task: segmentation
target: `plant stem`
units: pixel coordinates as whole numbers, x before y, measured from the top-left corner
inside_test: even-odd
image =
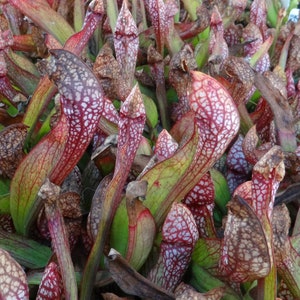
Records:
[[[123,186],[121,182],[124,181],[123,174],[117,173],[112,180],[107,189],[107,192],[101,208],[102,214],[100,221],[96,238],[93,246],[87,261],[83,274],[81,285],[81,289],[80,300],[86,300],[91,298],[92,292],[97,271],[100,263],[101,255],[104,251],[105,244],[112,222],[113,218],[121,200],[122,186]]]
[[[47,179],[45,183],[41,188],[39,194],[45,201],[45,212],[48,223],[48,226],[52,241],[52,244],[59,264],[60,270],[62,276],[65,296],[65,299],[70,300],[78,300],[78,293],[76,280],[74,266],[71,258],[70,249],[68,238],[68,234],[66,230],[63,217],[58,203],[60,188],[52,183]]]
[[[251,67],[254,67],[257,63],[264,55],[268,53],[268,51],[270,48],[274,39],[273,35],[272,37],[271,35],[260,47],[251,58],[249,63]]]
[[[193,22],[194,21],[197,19],[197,15],[196,13],[197,9],[200,5],[200,1],[196,0],[183,0],[184,8],[186,9],[190,16]]]
[[[83,25],[84,17],[84,0],[74,0],[74,28],[76,32],[80,31]]]
[[[170,128],[170,122],[169,118],[167,98],[166,94],[165,87],[164,83],[157,81],[156,84],[157,84],[156,89],[156,95],[158,103],[159,111],[163,128],[167,130],[171,129]]]
[[[276,267],[273,263],[273,265],[270,272],[265,278],[259,279],[258,280],[257,291],[257,295],[256,299],[276,299],[276,290],[277,282]]]
[[[291,33],[287,38],[281,51],[281,53],[278,65],[280,66],[282,70],[285,70],[286,66],[287,59],[290,45],[291,40],[293,36],[293,33]]]
[[[248,132],[250,128],[252,128],[254,124],[253,123],[251,119],[244,103],[240,103],[242,104],[239,104],[238,109],[241,121],[240,124],[240,129],[242,134],[244,135]]]
[[[107,0],[106,2],[107,8],[106,13],[107,11],[107,15],[109,18],[109,23],[111,28],[114,33],[115,29],[118,16],[118,9],[117,4],[115,0]]]

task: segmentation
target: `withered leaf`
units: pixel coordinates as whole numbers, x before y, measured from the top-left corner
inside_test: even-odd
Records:
[[[68,233],[68,238],[71,250],[77,242],[79,236],[81,232],[81,218],[82,214],[80,206],[80,195],[74,192],[66,192],[60,194],[57,201],[63,217],[64,219],[66,229]],[[46,239],[50,240],[50,235],[48,227],[48,222],[45,216],[45,211],[44,209],[40,211],[37,221],[38,229],[41,235]]]
[[[100,295],[102,296],[104,300],[134,300],[134,298],[132,297],[120,297],[112,293],[104,293]]]
[[[178,286],[175,291],[176,300],[187,300],[185,299],[194,300],[218,300],[222,298],[224,294],[225,290],[225,287],[221,287],[215,288],[205,293],[200,293],[196,291],[193,287],[182,282]]]
[[[27,129],[25,125],[21,124],[15,124],[7,127],[3,129],[0,133],[0,175],[5,177],[12,178],[20,162],[25,155],[23,151],[23,146],[27,133]]]
[[[274,115],[274,118],[277,131],[278,131],[279,141],[283,149],[283,150],[292,152],[297,148],[296,141],[294,125],[294,121],[292,111],[286,98],[281,94],[279,90],[275,88],[271,80],[265,76],[259,73],[255,73],[255,85],[261,93],[270,106]]]
[[[106,265],[111,275],[115,281],[123,291],[129,294],[138,296],[144,298],[163,300],[168,300],[175,299],[174,295],[161,288],[155,285],[136,271],[132,269],[125,259],[115,250],[111,249],[108,256],[105,260]]]
[[[80,218],[82,215],[80,207],[80,196],[78,193],[72,192],[66,192],[59,195],[59,205],[61,210],[64,217],[76,219],[76,218]]]
[[[177,120],[185,113],[190,109],[188,97],[188,91],[190,82],[190,78],[189,71],[194,70],[198,67],[197,66],[193,51],[189,45],[185,45],[184,48],[173,56],[170,62],[169,81],[176,91],[179,99],[179,103],[175,105],[172,118],[175,120]]]
[[[294,35],[291,41],[290,47],[289,50],[289,54],[287,62],[287,67],[293,70],[294,71],[300,68],[300,49],[299,45],[300,41],[300,36],[298,35]]]
[[[113,51],[107,42],[99,52],[95,62],[93,66],[93,71],[99,80],[106,96],[110,99],[119,99],[123,101],[125,100],[127,95],[123,91],[128,89],[127,85],[122,75],[121,69],[119,64],[113,55]]]
[[[129,88],[127,91],[122,92],[128,95],[130,93],[130,88],[133,82],[135,68],[139,44],[138,35],[138,30],[135,22],[127,6],[127,2],[123,1],[122,7],[119,14],[116,25],[114,35],[114,44],[116,55],[117,60],[121,68],[122,76],[127,84]]]
[[[291,225],[291,219],[289,215],[289,212],[285,204],[280,204],[282,205],[275,206],[273,210],[273,213],[271,222],[273,233],[273,239],[275,254],[275,256],[281,252],[285,252],[285,244],[287,243],[290,225]],[[286,255],[290,255],[287,252]]]
[[[274,146],[256,163],[253,169],[252,174],[252,207],[259,218],[264,217],[262,216],[267,215],[270,221],[271,219],[272,211],[274,203],[275,198],[275,194],[285,174],[285,170],[283,160],[283,154],[281,148],[278,146]]]
[[[228,278],[230,280],[234,282],[242,282],[251,281],[265,276],[270,272],[271,266],[271,259],[269,253],[267,239],[261,223],[253,210],[245,200],[238,196],[232,199],[228,204],[228,215],[224,233],[224,239],[222,245],[222,256],[220,265],[221,269]]]
[[[105,194],[110,183],[112,178],[112,175],[108,175],[101,181],[96,190],[93,198],[92,201],[90,212],[88,217],[88,221],[87,225],[88,229],[87,229],[89,234],[92,238],[94,240],[97,234],[98,229],[98,225],[100,221],[101,212],[103,199],[105,198]]]
[[[237,104],[243,103],[246,99],[254,83],[254,72],[246,61],[242,58],[233,56],[229,56],[224,63],[224,72],[226,73],[226,77],[230,83],[229,90],[230,93]]]
[[[290,299],[299,299],[300,295],[300,279],[298,270],[294,266],[299,266],[300,262],[300,257],[299,252],[295,249],[291,239],[288,235],[291,221],[287,207],[283,204],[275,207],[273,211],[272,225],[274,246],[274,251],[275,259],[278,275],[283,279],[285,286],[286,291],[288,291],[294,296]],[[282,293],[282,286],[281,291]]]

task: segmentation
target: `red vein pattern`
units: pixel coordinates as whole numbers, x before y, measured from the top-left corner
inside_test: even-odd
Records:
[[[235,282],[242,282],[251,281],[265,276],[269,273],[271,266],[271,259],[269,253],[268,242],[260,221],[249,204],[240,197],[234,197],[228,204],[228,215],[223,239],[220,265],[220,269],[229,280]]]
[[[199,136],[197,161],[196,165],[201,164],[205,161],[212,163],[222,155],[230,141],[236,134],[239,128],[239,116],[233,101],[231,97],[224,87],[216,80],[208,75],[200,72],[192,71],[192,76],[193,80],[192,85],[192,91],[190,94],[190,105],[192,110],[196,113],[195,117],[197,124]]]
[[[12,258],[8,252],[0,248],[0,299],[8,299],[25,300],[29,299],[29,289],[27,283],[26,275],[24,271],[20,265]]]
[[[187,207],[180,203],[174,203],[163,225],[162,232],[163,240],[161,244],[161,253],[157,265],[151,271],[149,275],[150,279],[156,283],[160,284],[164,288],[169,291],[173,291],[180,281],[183,275],[186,270],[191,259],[191,255],[194,248],[195,244],[199,237],[199,235],[195,221],[191,213]]]
[[[280,181],[284,178],[285,170],[283,160],[283,154],[279,146],[274,146],[263,156],[253,168],[252,177],[252,206],[257,216],[260,218],[265,215],[267,215],[270,221],[271,219],[275,197],[275,194],[279,186]]]
[[[45,269],[39,288],[37,295],[36,300],[57,300],[61,299],[62,293],[62,284],[61,277],[57,263],[51,262]]]
[[[195,186],[186,196],[182,202],[190,209],[196,222],[200,237],[212,237],[216,235],[213,220],[214,198],[215,195],[214,190],[214,185],[211,176],[208,171],[200,180]]]
[[[166,17],[165,4],[163,0],[149,0],[148,3],[148,7],[149,13],[151,20],[152,25],[153,25],[156,37],[157,48],[156,46],[156,48],[159,53],[162,53],[165,38],[166,34],[167,26],[166,27],[167,22]]]
[[[156,154],[159,161],[166,159],[172,156],[178,148],[178,144],[172,137],[167,130],[163,129],[159,135],[156,142],[154,153]]]
[[[139,44],[138,35],[138,31],[134,20],[130,12],[127,7],[126,1],[123,1],[123,4],[117,20],[116,26],[114,34],[114,44],[116,55],[117,60],[120,66],[122,71],[123,77],[127,79],[129,87],[132,83],[134,75],[137,56]]]
[[[49,78],[56,84],[61,95],[62,108],[66,114],[69,124],[69,133],[67,143],[62,158],[50,176],[52,182],[60,185],[65,178],[75,166],[87,147],[91,140],[99,122],[103,108],[103,93],[102,88],[90,69],[75,55],[65,50],[51,50],[52,57],[48,67]]]
[[[128,96],[126,100],[123,104],[120,111],[119,129],[118,146],[118,150],[115,171],[115,175],[122,169],[122,165],[126,165],[126,169],[130,168],[129,161],[133,161],[136,151],[141,139],[141,133],[143,132],[144,126],[146,119],[146,115],[141,93],[137,85],[135,85],[131,92]]]

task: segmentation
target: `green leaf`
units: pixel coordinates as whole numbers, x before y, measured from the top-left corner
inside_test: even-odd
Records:
[[[197,149],[198,139],[198,135],[194,126],[195,126],[191,121],[186,132],[185,130],[187,141],[178,152],[170,158],[159,163],[147,172],[140,180],[144,180],[148,182],[148,189],[145,202],[144,203],[150,210],[154,217],[158,226],[162,224],[165,217],[174,199],[173,196],[180,191],[177,190],[182,188],[180,183],[192,161]]]
[[[214,288],[221,287],[226,287],[225,295],[221,299],[228,300],[238,300],[242,298],[232,289],[226,286],[224,282],[210,274],[208,271],[194,263],[193,263],[191,268],[192,272],[192,277],[190,283],[191,285],[201,292],[205,292],[209,291]]]
[[[52,254],[52,252],[50,248],[44,245],[42,245],[35,241],[21,236],[17,234],[9,233],[3,230],[0,230],[0,248],[1,248],[9,252],[14,259],[23,266],[31,269],[35,269],[42,268],[46,266]]]
[[[97,235],[92,249],[85,267],[83,278],[81,285],[81,299],[86,299],[90,297],[91,293],[91,287],[95,279],[96,273],[100,260],[100,256],[103,252],[107,236],[108,236],[113,218],[122,199],[122,191],[135,156],[138,146],[141,141],[146,117],[145,109],[142,100],[142,96],[137,84],[136,84],[121,107],[120,114],[119,128],[118,145],[116,157],[116,163],[113,177],[107,188],[106,194],[103,200],[101,208],[101,217],[99,222]]]
[[[27,155],[18,168],[12,180],[11,184],[10,207],[14,225],[18,233],[24,235],[28,234],[30,226],[34,219],[42,203],[40,198],[37,198],[37,194],[40,188],[50,173],[53,168],[59,160],[64,148],[67,139],[68,131],[68,126],[66,116],[62,113],[61,118],[57,126],[34,147],[31,152]]]
[[[157,108],[152,98],[151,98],[146,95],[142,94],[144,104],[146,112],[146,121],[149,127],[154,128],[157,126],[158,120],[158,113]]]
[[[194,262],[201,267],[208,269],[217,268],[219,263],[220,257],[221,241],[217,239],[206,239],[202,238],[197,241],[192,256],[192,261]]]
[[[13,117],[17,116],[19,112],[17,108],[12,105],[10,105],[7,109],[7,113],[12,117]]]
[[[215,202],[218,207],[225,216],[227,210],[226,208],[226,204],[227,204],[231,197],[227,182],[225,178],[222,174],[222,173],[213,168],[210,171],[213,180],[215,193]]]
[[[10,0],[10,4],[14,6],[33,21],[37,25],[44,29],[44,30],[52,35],[63,45],[69,37],[75,32],[70,25],[61,15],[51,8],[47,1],[45,0],[28,1],[28,0],[21,1],[15,0]]]
[[[39,73],[34,69],[35,67],[28,59],[15,53],[12,51],[8,51],[5,55],[5,60],[7,65],[8,71],[8,75],[11,80],[16,83],[19,88],[28,95],[32,95],[39,81]]]
[[[6,179],[1,179],[0,182],[0,214],[7,213],[11,212],[10,211],[10,192],[9,194],[10,186],[10,180]]]
[[[157,223],[157,226],[161,226],[172,203],[180,200],[198,183],[200,179],[222,155],[230,142],[237,132],[239,128],[239,117],[234,103],[231,97],[225,89],[218,81],[204,73],[193,71],[191,74],[192,81],[189,93],[189,98],[190,106],[192,111],[186,114],[174,127],[171,133],[175,139],[182,144],[182,147],[171,157],[157,164],[144,175],[140,179],[148,182],[148,191],[146,197],[145,205],[150,209]]]
[[[128,240],[128,218],[125,199],[124,197],[116,212],[112,225],[111,229],[110,242],[111,247],[115,249],[124,257],[125,257],[127,248]]]

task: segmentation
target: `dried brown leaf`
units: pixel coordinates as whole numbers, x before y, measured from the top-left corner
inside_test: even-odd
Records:
[[[23,118],[23,114],[18,114],[18,115],[14,117],[10,116],[4,108],[0,108],[0,124],[2,124],[4,126],[8,126],[14,124],[21,123]]]
[[[229,91],[235,101],[237,105],[244,102],[249,94],[253,86],[254,82],[254,72],[246,61],[242,58],[233,56],[229,56],[224,63],[224,71],[226,74],[226,78],[230,82]]]
[[[82,214],[80,204],[80,194],[73,192],[66,192],[59,195],[58,200],[58,204],[60,208],[62,215],[64,219],[66,230],[68,233],[68,238],[71,250],[75,244],[76,244],[81,233],[81,218]],[[38,227],[39,232],[45,239],[50,240],[50,233],[48,227],[48,222],[46,218],[44,209],[40,211],[37,221]]]
[[[251,206],[240,197],[235,197],[227,204],[228,212],[229,210],[224,233],[224,239],[222,245],[221,269],[228,280],[235,282],[242,282],[251,281],[265,276],[270,272],[271,266],[271,261],[267,239],[261,223]]]
[[[82,214],[80,206],[80,201],[81,199],[79,194],[74,192],[66,192],[59,195],[59,205],[62,212],[63,217],[70,218],[74,219],[79,218],[83,215]]]
[[[260,98],[260,99],[255,109],[255,111],[250,114],[252,120],[254,124],[256,124],[257,133],[262,143],[274,143],[277,141],[274,137],[274,130],[275,132],[274,125],[274,116],[272,111],[268,103],[264,98]]]
[[[280,254],[280,252],[285,252],[284,249],[286,245],[288,238],[289,231],[291,223],[291,219],[289,213],[289,212],[285,204],[281,204],[274,207],[273,212],[271,223],[273,231],[273,239],[275,254],[275,258],[276,260],[276,255]],[[279,260],[277,259],[277,261],[281,261]]]
[[[23,146],[27,133],[27,129],[25,125],[21,124],[15,124],[7,127],[0,132],[0,175],[5,177],[12,178],[18,166],[22,159],[25,155],[23,151]]]
[[[200,293],[196,291],[193,287],[182,282],[179,285],[175,290],[175,292],[176,300],[187,300],[185,299],[194,300],[220,300],[223,296],[225,291],[225,287],[221,287],[215,288],[205,293]]]
[[[79,194],[81,193],[82,189],[82,179],[80,171],[78,167],[76,165],[75,167],[67,177],[64,181],[61,187],[61,193],[68,192],[73,192]]]
[[[119,99],[123,101],[126,99],[127,93],[128,87],[126,82],[122,76],[122,72],[119,64],[113,55],[113,52],[108,43],[106,43],[100,50],[95,62],[93,66],[93,71],[99,80],[106,96],[110,99]]]
[[[138,296],[142,298],[145,298],[161,300],[168,300],[175,299],[174,295],[159,287],[155,285],[136,271],[132,269],[125,259],[115,250],[111,249],[108,256],[105,260],[106,265],[111,275],[115,281],[123,291],[129,294]]]
[[[291,41],[291,43],[289,49],[289,53],[287,63],[287,67],[293,70],[294,71],[300,68],[300,46],[299,48],[300,42],[300,36],[298,35],[294,35]]]
[[[111,181],[112,177],[112,175],[108,175],[101,181],[94,194],[89,215],[88,217],[87,230],[90,237],[94,240],[97,235],[98,229],[98,225],[100,221],[101,212],[103,199],[105,198],[106,191]]]
[[[102,296],[104,300],[133,300],[136,298],[130,297],[120,297],[112,293],[104,293],[100,295]]]
[[[136,64],[137,56],[139,45],[138,34],[138,30],[135,21],[132,16],[127,6],[127,2],[123,1],[122,7],[118,16],[114,33],[114,46],[117,60],[121,68],[122,76],[129,88],[132,86],[134,77],[134,72]],[[130,89],[129,89],[126,96],[130,93]]]
[[[261,93],[270,106],[274,115],[274,119],[276,127],[277,132],[279,137],[279,141],[284,151],[294,152],[297,146],[296,143],[293,114],[286,97],[274,86],[274,80],[269,79],[270,76],[267,77],[259,73],[255,73],[255,85]]]
[[[196,70],[197,66],[193,50],[187,43],[181,51],[175,54],[172,58],[170,62],[169,81],[176,91],[179,99],[179,103],[174,106],[173,114],[172,119],[177,120],[190,109],[188,97],[188,93],[190,82],[190,77],[189,70]]]

